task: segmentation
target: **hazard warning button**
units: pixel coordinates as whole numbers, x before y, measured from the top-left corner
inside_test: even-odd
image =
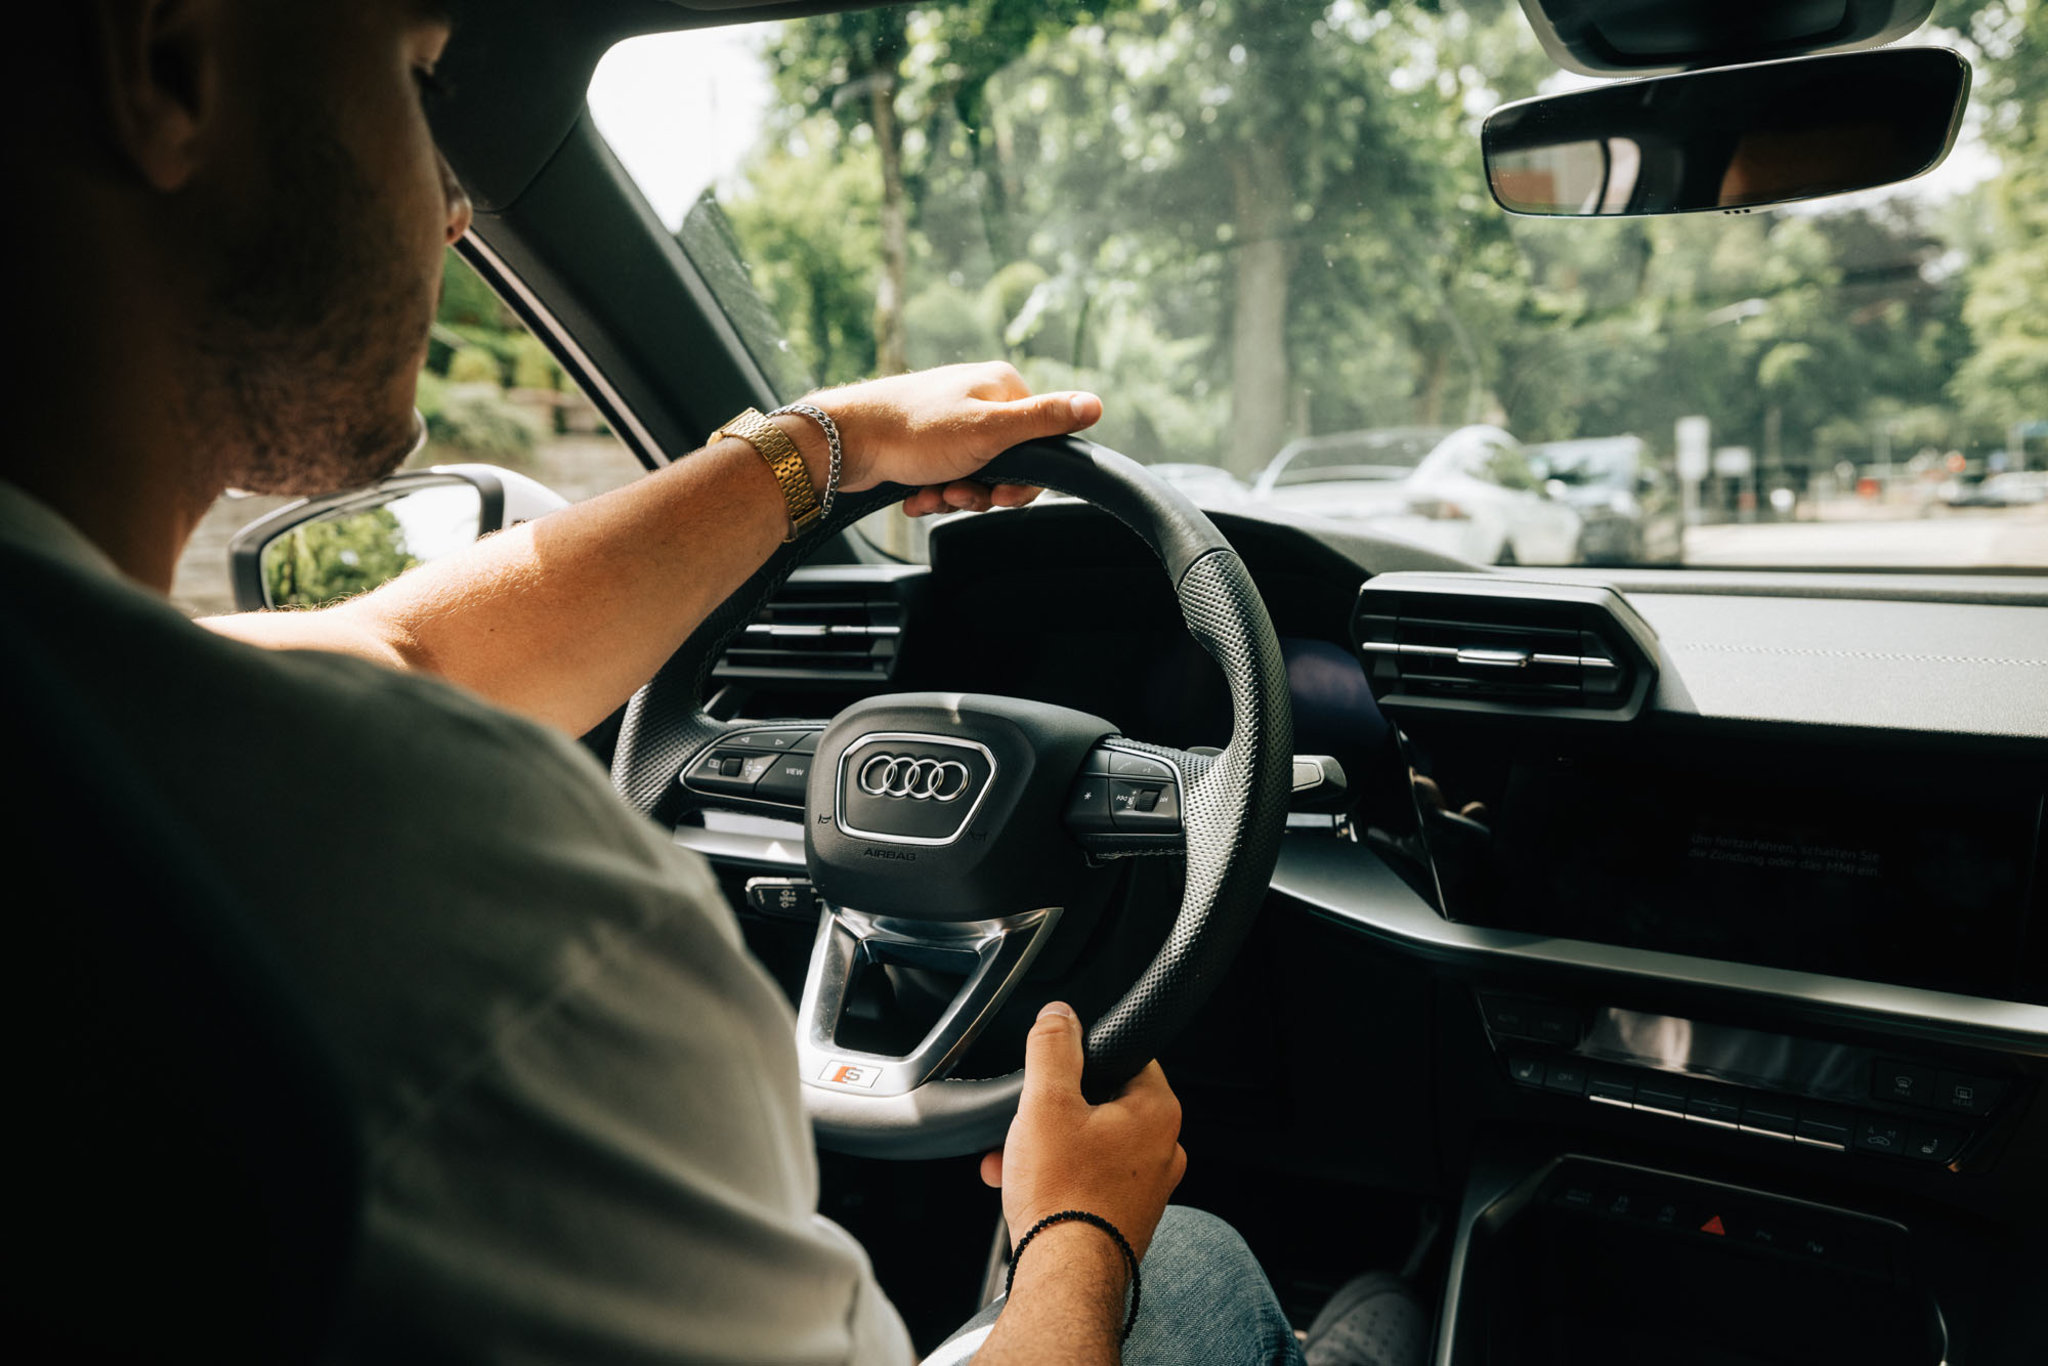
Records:
[[[1700,1232],[1718,1236],[1726,1236],[1727,1229],[1722,1218],[1719,1214],[1712,1214],[1706,1221],[1699,1225]]]

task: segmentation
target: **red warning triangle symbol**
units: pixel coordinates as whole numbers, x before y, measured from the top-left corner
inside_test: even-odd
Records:
[[[1726,1236],[1726,1230],[1720,1215],[1713,1215],[1705,1223],[1700,1226],[1700,1231],[1719,1236]]]

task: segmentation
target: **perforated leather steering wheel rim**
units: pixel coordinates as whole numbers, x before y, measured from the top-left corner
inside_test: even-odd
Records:
[[[1079,498],[1115,516],[1157,555],[1173,586],[1187,629],[1222,671],[1232,710],[1232,740],[1213,758],[1170,751],[1182,771],[1186,872],[1181,906],[1157,955],[1134,984],[1087,1029],[1085,1086],[1093,1096],[1108,1095],[1151,1061],[1198,1010],[1228,970],[1264,900],[1278,853],[1291,781],[1292,726],[1286,668],[1264,604],[1243,562],[1210,520],[1178,491],[1152,478],[1129,458],[1076,438],[1029,442],[1002,454],[977,476],[986,483],[1030,483]],[[801,560],[802,546],[785,546],[705,621],[629,704],[613,762],[613,784],[630,807],[651,813],[687,762],[730,728],[702,711],[713,662]],[[1021,1089],[1021,1072],[986,1080],[935,1080],[893,1097],[859,1096],[806,1084],[806,1100],[823,1146],[875,1155],[917,1157],[957,1154],[999,1143]],[[826,534],[903,498],[909,490],[887,486],[838,499]],[[1099,848],[1098,858],[1134,857],[1147,847],[1135,839],[1127,849]]]

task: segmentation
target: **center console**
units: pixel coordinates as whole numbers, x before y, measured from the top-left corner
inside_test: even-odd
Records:
[[[1780,1144],[1900,1162],[1951,1173],[1982,1172],[1992,1168],[2010,1130],[2009,1117],[2023,1109],[2035,1083],[2003,1056],[1962,1051],[1873,1046],[1556,998],[1481,989],[1476,1000],[1497,1065],[1517,1087],[1637,1117],[1651,1138],[1660,1126],[1686,1124],[1740,1135],[1761,1145]]]
[[[1955,709],[1939,696],[1903,715],[1856,703],[1855,687],[1887,688],[1879,670],[1824,705],[1804,693],[1792,704],[1726,688],[1702,705],[1636,604],[1600,584],[1386,574],[1364,584],[1353,614],[1353,642],[1396,739],[1408,801],[1375,808],[1350,847],[1303,844],[1283,851],[1275,887],[1313,910],[1433,963],[1438,976],[1439,1132],[1465,1145],[1450,1159],[1469,1174],[1439,1342],[1439,1366],[1672,1362],[1716,1366],[1835,1361],[1877,1365],[2047,1362],[2048,1118],[2038,1092],[2048,1073],[2048,754],[2041,737],[1941,730]],[[1799,656],[1804,641],[1742,638],[1760,657]],[[1733,630],[1746,613],[1717,602],[1715,619]]]
[[[1568,1155],[1469,1195],[1454,1260],[1439,1366],[1497,1366],[1565,1362],[1586,1366],[1651,1362],[1706,1366],[1770,1366],[1827,1361],[1872,1366],[1937,1366],[1946,1359],[1949,1338],[1935,1299],[1913,1276],[1905,1252],[1908,1230],[1896,1223],[1806,1201],[1611,1161]]]

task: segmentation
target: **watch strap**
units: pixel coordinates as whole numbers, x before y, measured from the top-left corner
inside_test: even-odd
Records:
[[[743,440],[754,447],[768,465],[782,493],[792,532],[784,541],[793,541],[814,527],[822,518],[822,510],[811,482],[807,465],[795,440],[756,409],[750,407],[721,426],[710,438],[713,442],[729,437]]]

